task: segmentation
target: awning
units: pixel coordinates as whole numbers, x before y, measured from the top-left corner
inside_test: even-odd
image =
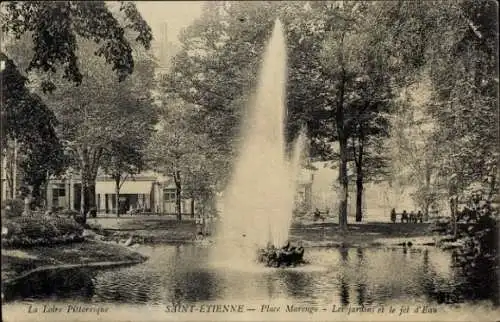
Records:
[[[138,181],[128,180],[123,183],[120,190],[120,194],[150,194],[152,189],[153,181]],[[102,182],[96,182],[96,194],[115,194],[115,182],[111,181],[104,181]]]

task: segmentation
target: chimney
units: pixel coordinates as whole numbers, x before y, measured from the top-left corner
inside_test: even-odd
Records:
[[[160,36],[160,51],[159,56],[160,54],[159,61],[160,61],[161,67],[166,67],[168,64],[169,59],[168,40],[167,30],[168,26],[166,22],[161,23]]]

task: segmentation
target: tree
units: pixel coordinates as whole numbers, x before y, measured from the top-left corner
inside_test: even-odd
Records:
[[[49,81],[58,85],[50,94],[39,90],[39,94],[54,113],[59,121],[58,133],[63,142],[65,149],[70,150],[74,164],[80,171],[82,176],[81,211],[86,214],[93,206],[95,201],[95,179],[105,150],[114,142],[132,137],[139,137],[151,131],[155,120],[155,111],[152,106],[150,89],[154,86],[153,77],[155,64],[150,54],[135,46],[136,71],[132,76],[121,82],[118,81],[118,76],[112,73],[108,64],[100,57],[93,55],[95,48],[93,42],[80,39],[80,46],[77,52],[81,58],[80,61],[85,68],[83,81],[78,87],[66,81],[60,71],[52,75],[31,73],[31,77],[34,83]],[[18,46],[23,39],[13,45]],[[23,57],[18,57],[21,62]]]
[[[160,129],[153,137],[148,148],[148,157],[152,166],[173,179],[176,190],[176,212],[178,221],[182,220],[182,210],[181,208],[184,188],[184,184],[188,185],[190,198],[195,196],[201,187],[197,181],[204,178],[197,176],[202,173],[203,163],[206,160],[203,153],[204,145],[204,141],[203,136],[195,134],[191,131],[192,126],[189,122],[191,115],[198,113],[195,106],[187,104],[182,100],[177,98],[171,98],[164,102],[164,108],[159,125]]]
[[[388,116],[392,112],[394,92],[390,76],[391,66],[390,59],[391,52],[385,50],[386,41],[382,35],[365,30],[375,22],[368,19],[363,26],[358,27],[358,32],[366,35],[356,43],[361,48],[355,63],[359,68],[355,70],[356,76],[349,91],[347,102],[348,107],[346,125],[351,141],[352,156],[356,175],[356,222],[362,221],[363,185],[366,180],[382,180],[387,174],[387,157],[383,152],[383,142],[389,135],[389,125]]]
[[[135,52],[127,37],[134,36],[136,41],[148,49],[152,39],[151,30],[142,18],[133,3],[121,2],[118,10],[123,14],[123,18],[116,18],[104,2],[51,1],[42,3],[10,2],[2,5],[4,12],[2,28],[7,34],[6,40],[14,43],[11,48],[21,45],[14,38],[26,44],[27,37],[31,37],[33,41],[31,46],[33,54],[31,58],[26,55],[13,56],[17,60],[21,60],[26,71],[39,70],[43,73],[31,73],[31,75],[44,93],[56,89],[55,83],[66,87],[59,92],[66,101],[66,112],[60,113],[55,108],[58,119],[64,123],[58,129],[66,136],[64,140],[72,146],[65,146],[73,151],[79,160],[82,177],[82,212],[86,213],[94,198],[92,189],[103,146],[102,140],[90,148],[87,143],[91,141],[88,136],[93,131],[89,130],[88,109],[80,110],[79,107],[88,106],[89,102],[94,98],[93,106],[97,112],[104,102],[92,96],[100,91],[90,85],[100,84],[93,75],[96,67],[95,61],[101,62],[99,72],[105,72],[110,63],[112,71],[116,71],[116,77],[103,73],[110,82],[123,82],[135,68],[134,53],[137,59],[137,47]],[[85,143],[74,141],[78,134],[76,130],[81,123],[89,131],[83,134]],[[74,97],[81,98],[80,106],[75,107]],[[77,63],[83,63],[87,69],[82,72]],[[80,86],[76,88],[70,88],[68,80]],[[57,94],[51,97],[52,103],[57,102]],[[89,42],[102,45],[90,48]],[[143,101],[145,90],[137,98]],[[80,43],[85,47],[82,54]],[[106,116],[113,118],[108,112]],[[64,120],[64,116],[72,116]],[[114,133],[115,138],[121,136]],[[84,80],[85,76],[92,79]],[[85,95],[85,90],[91,91]],[[79,97],[75,93],[84,95]],[[119,20],[123,21],[121,26]]]
[[[448,44],[448,56],[437,56],[433,62],[430,74],[435,88],[431,113],[437,124],[435,139],[439,143],[441,157],[440,175],[448,185],[449,197],[456,199],[471,183],[480,182],[489,186],[490,195],[494,195],[496,188],[497,167],[496,162],[498,155],[495,144],[497,138],[496,125],[498,79],[496,73],[498,63],[495,50],[498,37],[495,16],[491,13],[493,3],[486,1],[475,2],[463,0],[457,9],[466,18],[462,20],[460,31],[453,42]],[[445,69],[453,66],[452,73]]]
[[[324,84],[316,90],[321,98],[317,104],[317,111],[312,114],[317,119],[322,119],[327,125],[319,128],[315,135],[320,142],[337,142],[337,151],[332,156],[338,156],[339,162],[340,203],[339,212],[339,223],[342,229],[347,229],[347,207],[349,188],[348,163],[353,160],[356,169],[357,203],[356,220],[360,221],[362,217],[362,195],[364,178],[368,168],[384,170],[384,159],[374,153],[374,148],[380,145],[380,138],[388,135],[386,128],[388,123],[384,114],[389,111],[393,94],[393,80],[390,74],[399,73],[403,64],[394,59],[395,52],[391,47],[393,41],[391,32],[385,24],[383,12],[392,8],[382,5],[362,2],[330,4],[318,3],[312,7],[316,11],[314,24],[316,32],[323,35],[321,40],[322,47],[317,58],[321,64],[319,70]],[[367,166],[367,153],[371,150],[371,160],[377,162]],[[381,28],[372,28],[379,24]]]
[[[65,162],[60,143],[55,131],[57,121],[54,114],[47,107],[39,96],[31,92],[26,88],[27,78],[20,74],[15,63],[4,54],[0,54],[4,67],[1,72],[2,96],[1,108],[2,140],[2,151],[7,150],[8,141],[15,141],[16,148],[22,156],[20,166],[24,173],[24,182],[33,187],[33,197],[40,202],[40,188],[47,179],[49,175],[58,174],[63,170]],[[17,163],[19,158],[15,156],[12,162]],[[2,158],[6,158],[8,153],[2,153]],[[16,187],[10,187],[14,193]]]
[[[204,127],[213,141],[225,147],[228,163],[233,160],[239,126],[252,90],[256,83],[256,71],[265,44],[276,18],[280,18],[284,25],[287,36],[289,71],[287,94],[288,119],[287,138],[291,143],[304,123],[311,137],[311,150],[315,157],[334,159],[333,148],[338,145],[340,195],[339,222],[344,230],[347,226],[347,207],[349,179],[347,170],[354,151],[358,162],[359,186],[358,200],[362,200],[362,186],[367,168],[362,169],[367,150],[380,165],[376,168],[384,171],[384,159],[377,150],[381,140],[388,135],[386,113],[392,112],[391,107],[399,91],[419,80],[430,55],[436,55],[436,47],[445,37],[439,28],[445,22],[452,32],[460,20],[455,3],[401,2],[339,2],[247,3],[218,2],[207,5],[202,17],[186,30],[182,37],[183,48],[174,60],[174,68],[168,79],[168,87],[186,101],[200,106],[200,111],[211,124]],[[361,214],[358,206],[358,220]]]
[[[495,143],[497,138],[496,125],[496,110],[498,79],[495,72],[498,65],[495,49],[498,39],[496,15],[493,14],[495,8],[493,2],[463,0],[430,7],[428,2],[412,4],[409,7],[417,18],[412,22],[417,29],[425,28],[425,21],[434,21],[442,27],[434,29],[423,29],[422,35],[427,41],[415,39],[415,43],[419,43],[422,60],[426,62],[419,79],[429,78],[430,88],[430,98],[423,112],[429,118],[433,128],[419,147],[411,148],[417,152],[422,149],[428,153],[414,153],[411,163],[414,168],[411,173],[418,173],[421,179],[415,182],[417,189],[414,196],[426,208],[441,196],[449,202],[449,208],[454,226],[454,236],[457,232],[456,222],[459,207],[468,197],[468,189],[475,184],[483,185],[492,197],[497,189],[498,170],[496,164],[498,156]]]
[[[120,141],[112,142],[110,145],[103,153],[102,169],[107,174],[115,181],[116,202],[117,216],[120,214],[119,203],[120,190],[124,182],[131,176],[138,174],[144,169],[145,163],[141,148],[146,143],[145,140],[136,140],[136,142],[130,143],[130,138],[127,142]]]
[[[438,207],[440,194],[438,190],[437,179],[438,162],[439,158],[438,149],[438,142],[433,140],[435,129],[435,122],[429,113],[429,106],[432,102],[430,97],[431,85],[430,80],[422,75],[421,81],[413,86],[406,88],[401,94],[400,98],[394,101],[394,112],[390,117],[391,136],[387,142],[386,147],[390,151],[392,163],[392,181],[396,182],[410,190],[410,194],[416,206],[423,210],[424,218],[428,218],[430,208]]]
[[[131,29],[137,32],[136,40],[149,49],[152,38],[151,30],[139,13],[134,3],[121,1],[119,10],[125,15],[125,26],[120,25],[118,21],[103,1],[82,2],[78,1],[61,1],[27,2],[11,1],[3,4],[2,31],[7,33],[18,39],[24,34],[29,33],[33,41],[33,54],[27,67],[26,72],[36,69],[46,72],[55,72],[58,67],[63,69],[63,77],[77,84],[82,82],[83,76],[78,65],[77,38],[82,37],[101,44],[95,52],[96,55],[104,57],[106,61],[118,75],[119,80],[123,80],[134,70],[134,62],[132,52],[132,47],[125,36],[125,29]],[[55,88],[52,82],[45,82],[41,84],[44,90]]]

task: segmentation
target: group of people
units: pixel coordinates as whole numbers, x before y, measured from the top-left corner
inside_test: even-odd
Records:
[[[271,267],[289,266],[293,266],[304,263],[303,257],[304,253],[304,249],[300,241],[297,246],[291,246],[289,241],[281,248],[277,248],[269,242],[267,247],[259,250],[258,258],[259,262],[266,264],[266,266]]]
[[[416,214],[413,210],[408,213],[405,209],[401,214],[401,223],[416,223],[418,222],[423,223],[424,217],[422,212],[420,209]],[[395,209],[394,207],[391,211],[391,215],[390,216],[391,222],[396,223],[397,218],[397,214]]]

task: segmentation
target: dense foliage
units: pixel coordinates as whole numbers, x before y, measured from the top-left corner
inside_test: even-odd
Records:
[[[485,200],[477,201],[471,203],[471,208],[467,208],[461,213],[466,216],[466,224],[458,226],[458,235],[465,245],[454,253],[456,266],[461,270],[464,277],[460,290],[466,299],[492,299],[496,304],[500,304],[498,283],[499,269],[498,242],[498,222],[499,218],[498,209],[493,208],[489,202]],[[449,231],[454,231],[451,226]]]
[[[10,218],[17,217],[21,216],[24,210],[24,201],[20,199],[9,199],[2,202],[2,209],[1,207],[2,215],[2,219],[5,218]]]
[[[19,166],[24,173],[24,183],[33,186],[33,193],[36,200],[40,201],[40,188],[45,183],[47,176],[61,173],[65,165],[65,160],[60,142],[55,130],[58,123],[54,114],[47,106],[39,95],[31,92],[26,88],[28,79],[20,74],[14,62],[2,53],[1,60],[5,63],[4,69],[0,71],[2,88],[1,107],[1,113],[2,131],[1,135],[2,145],[4,149],[12,148],[12,143],[15,139],[16,148],[23,155]],[[9,157],[6,149],[2,157]]]
[[[77,50],[78,46],[77,37],[83,37],[100,44],[94,54],[104,57],[107,63],[112,64],[112,68],[118,75],[120,80],[124,80],[134,70],[134,62],[132,54],[132,47],[125,36],[125,28],[129,28],[137,32],[136,40],[149,49],[152,38],[151,29],[142,18],[134,4],[130,2],[120,1],[120,11],[126,16],[126,25],[122,26],[104,1],[91,1],[87,2],[75,1],[59,1],[29,2],[9,1],[2,5],[3,12],[2,31],[13,36],[18,39],[23,35],[27,33],[31,34],[34,49],[27,68],[28,72],[35,69],[47,72],[55,72],[58,67],[63,69],[63,77],[78,84],[82,82],[84,76],[79,67]],[[54,83],[43,83],[44,89],[53,88]]]
[[[62,243],[82,241],[83,227],[71,218],[65,218],[57,216],[32,216],[13,218],[2,222],[2,226],[6,231],[2,233],[2,247],[29,247],[43,245],[52,245]]]
[[[2,29],[6,52],[1,52],[2,73],[2,147],[6,147],[7,139],[22,143],[22,165],[26,184],[33,186],[35,197],[39,196],[40,186],[51,175],[60,173],[70,162],[82,171],[83,185],[83,213],[87,212],[93,200],[93,183],[103,150],[108,147],[110,139],[99,140],[90,134],[103,134],[102,125],[95,124],[96,117],[107,123],[111,120],[118,120],[107,128],[122,131],[109,133],[113,140],[120,140],[128,129],[135,136],[150,133],[152,111],[142,111],[133,116],[136,106],[148,106],[148,85],[144,82],[134,89],[128,76],[135,70],[142,71],[143,78],[135,78],[135,83],[146,80],[150,85],[153,66],[144,63],[148,56],[141,52],[131,39],[148,49],[152,40],[151,30],[132,2],[120,2],[118,6],[100,1],[84,2],[72,1],[24,2],[11,1],[2,4]],[[27,78],[19,71],[27,71]],[[62,151],[71,152],[64,156]],[[28,90],[28,77],[31,82]],[[32,90],[39,91],[37,96]]]
[[[354,168],[358,193],[357,220],[361,220],[363,184],[366,180],[380,180],[387,177],[392,156],[384,151],[384,142],[391,134],[389,129],[391,118],[399,109],[401,93],[414,84],[429,78],[434,92],[432,106],[444,106],[448,100],[438,92],[449,87],[442,82],[459,82],[462,76],[455,74],[451,64],[464,53],[492,42],[486,37],[495,37],[496,33],[491,31],[491,14],[487,17],[488,4],[486,0],[476,4],[465,0],[453,2],[285,2],[230,2],[218,1],[207,4],[201,17],[185,30],[181,37],[182,49],[174,59],[172,71],[167,76],[164,86],[167,92],[199,107],[199,118],[192,119],[200,133],[208,134],[208,144],[223,157],[219,169],[224,177],[229,177],[236,150],[239,146],[238,137],[242,117],[251,101],[264,48],[276,20],[280,19],[284,26],[288,48],[287,129],[288,142],[292,142],[302,126],[306,126],[310,141],[312,157],[334,161],[339,168],[340,224],[346,226],[349,177],[348,168]],[[435,108],[427,112],[439,126],[437,137],[443,138],[446,128],[452,133],[459,131],[446,123],[451,119],[443,114],[447,110]],[[427,146],[439,145],[439,153],[434,155],[433,162],[443,164],[434,168],[445,169],[445,159],[454,159],[445,152],[450,146],[444,138],[438,142],[429,142]],[[431,188],[420,189],[414,196],[427,205],[431,203]],[[486,66],[494,66],[490,56],[476,55],[489,61]],[[473,40],[479,29],[482,41]],[[429,186],[429,180],[422,179],[417,183]],[[491,70],[484,70],[484,75],[492,76]],[[473,132],[477,130],[471,126],[468,131]],[[451,113],[459,113],[451,107]],[[492,144],[480,144],[489,148]],[[485,122],[481,127],[488,128]]]

